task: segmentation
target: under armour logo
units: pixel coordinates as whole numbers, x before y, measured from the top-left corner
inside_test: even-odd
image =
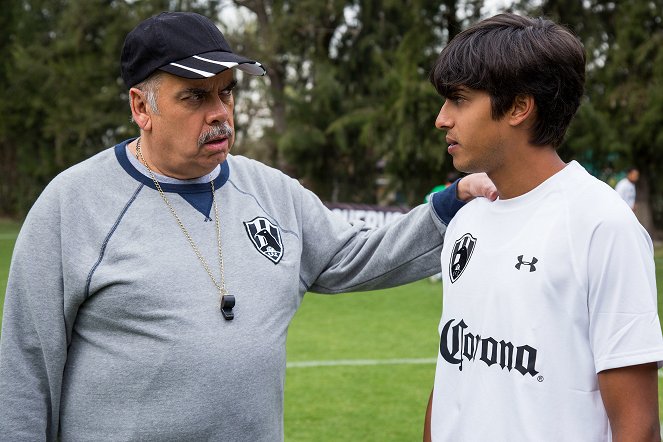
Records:
[[[524,255],[517,256],[518,262],[515,266],[516,269],[520,270],[521,266],[525,265],[530,267],[530,272],[532,272],[536,271],[536,269],[535,265],[538,261],[537,257],[533,257],[531,261],[527,262],[523,260]]]

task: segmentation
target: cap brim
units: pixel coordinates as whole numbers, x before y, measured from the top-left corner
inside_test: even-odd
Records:
[[[195,79],[209,78],[227,69],[236,68],[241,70],[249,74],[259,76],[263,75],[267,72],[260,63],[229,52],[208,52],[173,62],[159,68],[159,69],[180,77]]]

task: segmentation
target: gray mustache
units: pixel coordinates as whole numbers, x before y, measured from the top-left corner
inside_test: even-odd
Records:
[[[214,139],[224,137],[231,138],[233,134],[233,128],[229,124],[224,122],[223,124],[212,127],[209,131],[205,133],[200,136],[198,141],[199,147],[206,143]]]

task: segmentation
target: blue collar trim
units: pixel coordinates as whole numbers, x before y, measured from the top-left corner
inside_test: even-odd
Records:
[[[205,216],[206,220],[210,220],[210,215],[212,207],[212,197],[209,183],[182,184],[166,183],[159,183],[164,192],[178,194],[193,206],[197,210]],[[124,170],[132,177],[141,183],[155,190],[157,190],[155,185],[151,178],[144,175],[133,166],[127,156],[126,151],[126,145],[136,139],[131,138],[116,145],[114,149],[117,160]],[[220,173],[214,180],[214,186],[217,191],[227,182],[230,174],[230,169],[227,160],[220,165]]]

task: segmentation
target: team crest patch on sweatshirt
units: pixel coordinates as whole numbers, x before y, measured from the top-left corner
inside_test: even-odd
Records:
[[[454,283],[461,275],[467,266],[471,257],[477,241],[471,234],[467,233],[455,241],[452,252],[450,261],[449,272],[451,282]]]
[[[272,223],[267,219],[263,217],[258,217],[250,221],[243,222],[249,237],[256,249],[263,255],[275,264],[279,263],[283,255],[283,244],[279,228]]]

